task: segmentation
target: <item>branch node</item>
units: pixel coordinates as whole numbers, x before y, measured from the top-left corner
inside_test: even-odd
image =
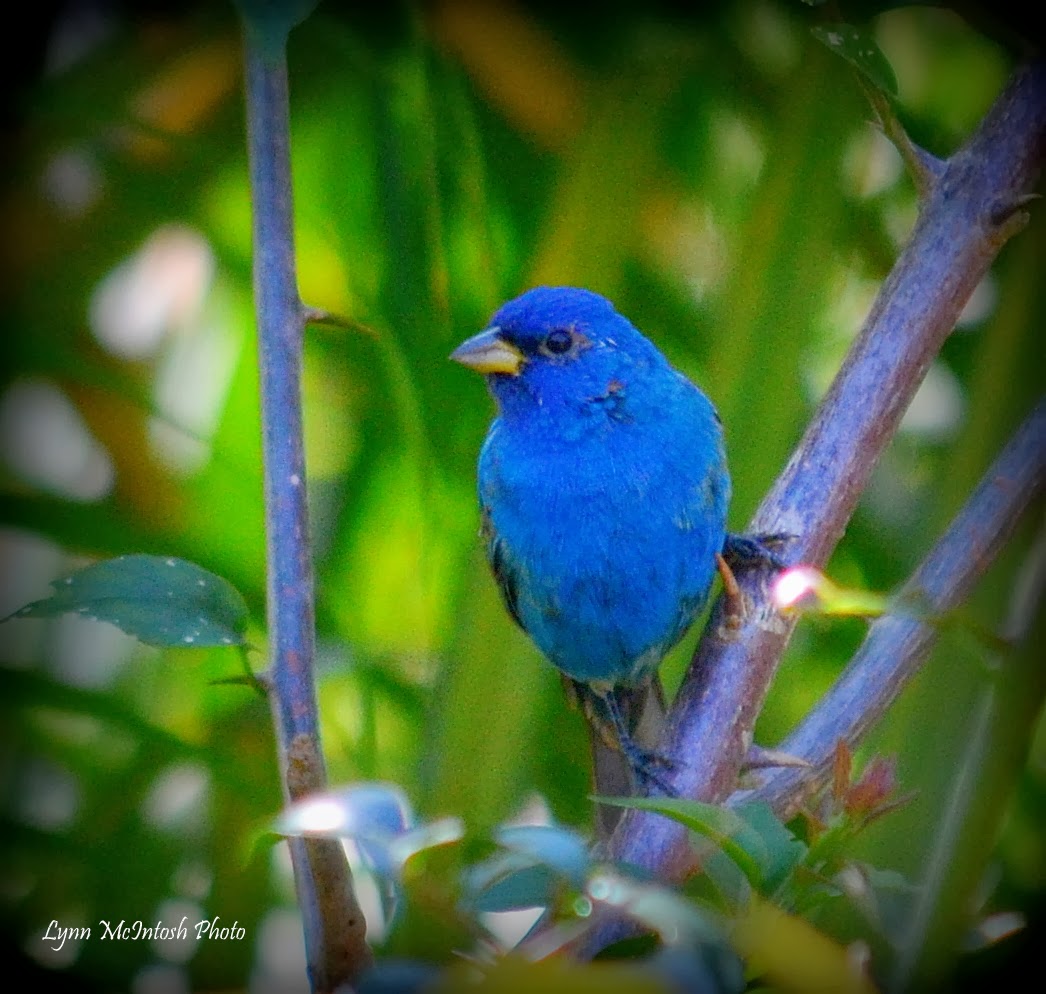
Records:
[[[933,155],[916,144],[910,137],[894,111],[887,97],[879,89],[861,80],[862,86],[876,116],[876,124],[897,149],[913,182],[921,202],[926,202],[946,169],[946,162]]]
[[[1008,198],[1000,198],[991,205],[988,212],[988,219],[991,226],[990,236],[995,244],[1002,245],[1026,226],[1030,219],[1030,214],[1024,209],[1035,201],[1042,198],[1038,193],[1030,193]]]

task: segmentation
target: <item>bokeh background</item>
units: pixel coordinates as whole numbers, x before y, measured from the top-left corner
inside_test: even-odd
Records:
[[[875,128],[852,69],[810,35],[824,12],[790,0],[726,0],[685,9],[656,2],[599,5],[444,0],[421,6],[323,3],[292,35],[289,54],[299,277],[304,301],[357,321],[359,328],[310,327],[305,352],[306,439],[318,599],[318,660],[322,734],[333,783],[380,779],[400,785],[422,817],[457,813],[479,830],[524,811],[587,829],[591,822],[585,727],[565,705],[557,677],[505,615],[481,557],[473,463],[493,407],[478,378],[445,359],[504,300],[537,283],[577,283],[605,293],[715,400],[725,424],[735,491],[730,525],[740,530],[790,453],[912,226],[918,204],[896,153]],[[252,643],[264,647],[264,538],[239,25],[231,5],[126,5],[83,1],[34,10],[23,33],[10,36],[0,216],[3,262],[0,403],[0,616],[47,592],[49,581],[94,558],[147,551],[190,558],[234,582],[253,608]],[[268,709],[249,689],[212,683],[240,672],[229,650],[150,651],[109,626],[70,617],[0,626],[0,912],[6,961],[103,990],[285,989],[302,978],[301,935],[284,851],[250,843],[281,805]],[[998,932],[1038,919],[1045,872],[1046,738],[1036,728],[1043,668],[991,655],[970,631],[951,633],[868,745],[898,758],[899,785],[916,799],[869,830],[855,854],[912,881],[881,914],[898,935],[883,961],[917,973],[969,939],[962,916],[976,903]],[[829,571],[840,582],[887,591],[903,582],[1041,391],[1044,226],[1037,216],[980,285],[878,469]],[[894,68],[901,121],[928,151],[947,156],[978,123],[1015,65],[1020,30],[941,9],[844,5],[841,15],[868,26]],[[801,623],[756,730],[764,745],[778,741],[830,683],[864,634],[859,620]],[[177,921],[184,915],[244,926],[239,943],[99,942],[98,921]],[[979,588],[968,609],[976,624],[998,630],[1037,532],[1027,526]],[[970,985],[1027,943],[1027,930],[961,961]],[[94,926],[94,937],[54,950],[41,939],[50,922]],[[678,684],[699,625],[663,667],[668,687]],[[843,914],[832,923],[843,940],[869,931]]]

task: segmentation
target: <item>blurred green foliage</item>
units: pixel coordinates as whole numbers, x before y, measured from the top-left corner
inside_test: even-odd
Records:
[[[716,401],[725,424],[736,491],[730,524],[742,527],[792,449],[913,223],[916,197],[892,149],[872,126],[851,67],[810,35],[820,11],[785,0],[732,0],[681,13],[669,5],[605,4],[596,19],[583,6],[443,1],[420,9],[324,3],[292,34],[289,51],[299,279],[304,300],[366,326],[310,328],[305,355],[305,410],[318,598],[318,661],[322,732],[332,781],[394,780],[427,816],[454,814],[485,830],[539,795],[562,824],[589,826],[588,750],[581,717],[566,710],[557,678],[503,612],[479,550],[472,473],[492,405],[473,376],[445,359],[505,299],[537,282],[580,283],[606,294]],[[100,14],[94,31],[56,21],[44,73],[23,91],[0,207],[4,236],[0,502],[3,614],[46,593],[48,581],[89,558],[144,552],[185,557],[232,581],[252,607],[251,642],[264,647],[264,539],[239,36],[234,11],[205,5],[186,14]],[[154,652],[79,620],[9,622],[2,630],[3,933],[34,959],[112,989],[186,965],[193,988],[240,985],[298,934],[283,851],[257,851],[250,841],[281,805],[268,711],[249,689],[211,684],[240,670],[231,650]],[[925,897],[882,912],[898,928],[899,946],[874,949],[901,976],[949,961],[974,896],[990,894],[986,909],[1035,911],[1046,877],[1046,752],[1040,731],[1025,767],[1025,745],[1043,697],[1036,666],[1015,660],[1000,682],[981,651],[949,638],[869,746],[898,754],[898,780],[918,800],[877,823],[861,844],[877,865],[936,880]],[[1037,220],[1000,255],[881,465],[829,571],[843,583],[886,590],[901,584],[1041,390],[1043,225]],[[898,113],[916,141],[945,156],[975,127],[1015,64],[1009,50],[944,9],[900,8],[868,21],[898,80]],[[801,624],[756,731],[774,743],[815,701],[862,638],[859,621]],[[98,920],[178,920],[182,915],[244,925],[245,942],[98,942]],[[1000,627],[1031,531],[979,588],[970,610],[982,625]],[[94,926],[93,938],[51,953],[41,938],[50,923]],[[696,629],[662,671],[670,688],[680,681]],[[996,683],[996,706],[978,740],[970,724]],[[841,913],[825,924],[843,939],[864,933]]]

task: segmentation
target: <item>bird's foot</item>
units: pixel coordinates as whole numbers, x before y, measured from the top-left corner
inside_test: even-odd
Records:
[[[616,692],[612,690],[601,698],[616,740],[615,744],[628,761],[636,787],[648,794],[658,793],[668,796],[677,796],[666,775],[678,765],[671,757],[639,746],[632,737],[628,724],[622,713]]]
[[[723,555],[717,552],[715,559],[717,567],[723,582],[726,612],[724,620],[724,626],[727,632],[733,632],[740,629],[745,611],[744,596],[731,567]]]
[[[741,628],[746,614],[746,603],[744,595],[734,573],[755,570],[783,571],[788,566],[776,552],[795,537],[785,533],[761,533],[743,535],[727,534],[721,554],[716,555],[717,568],[723,581],[726,611],[722,633],[727,637]]]
[[[679,765],[674,759],[666,755],[639,747],[629,736],[618,743],[629,764],[637,787],[646,795],[661,795],[669,797],[678,796],[667,775]]]
[[[797,537],[788,533],[757,533],[755,534],[727,534],[723,547],[722,555],[731,568],[741,571],[756,568],[766,568],[776,571],[785,570],[788,566],[777,553]]]

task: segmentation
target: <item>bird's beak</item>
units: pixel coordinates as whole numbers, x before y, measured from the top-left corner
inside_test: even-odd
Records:
[[[511,375],[518,375],[525,361],[525,356],[517,347],[500,335],[500,328],[494,326],[468,339],[452,352],[449,358],[469,368],[484,374],[499,373]]]

